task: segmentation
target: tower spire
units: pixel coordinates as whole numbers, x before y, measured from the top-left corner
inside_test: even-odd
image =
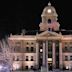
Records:
[[[51,4],[49,0],[48,6],[51,6]]]

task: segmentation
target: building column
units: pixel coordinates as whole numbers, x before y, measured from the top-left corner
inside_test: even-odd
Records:
[[[53,40],[52,49],[52,63],[53,61],[52,65],[53,63],[53,68],[55,68],[55,42]]]
[[[62,69],[63,67],[62,55],[62,43],[60,41],[59,46],[59,68]]]
[[[36,65],[40,64],[39,63],[39,43],[37,41],[36,46]]]
[[[48,41],[46,41],[46,64],[47,72],[48,72],[48,68],[49,70],[48,65]]]
[[[45,42],[43,42],[43,66],[46,66],[46,57],[45,52],[46,54]]]

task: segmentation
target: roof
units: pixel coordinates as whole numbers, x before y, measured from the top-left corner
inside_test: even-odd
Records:
[[[36,35],[37,33],[39,34],[44,31],[34,30],[29,30],[27,31],[26,31],[25,35]]]
[[[38,33],[39,34],[43,32],[44,31],[34,30],[28,30],[30,31],[26,31],[25,35],[36,35]],[[53,31],[57,33],[61,33],[63,35],[72,35],[72,30],[61,30],[57,31]]]
[[[63,35],[72,35],[72,30],[60,30],[58,31],[54,31],[57,33],[61,33]]]

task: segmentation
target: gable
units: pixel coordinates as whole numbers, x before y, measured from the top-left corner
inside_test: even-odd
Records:
[[[48,31],[45,31],[37,35],[39,37],[61,37],[62,35],[55,32],[53,32],[46,30]]]

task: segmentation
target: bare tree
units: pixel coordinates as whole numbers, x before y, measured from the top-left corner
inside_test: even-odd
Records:
[[[3,38],[2,42],[0,42],[1,47],[2,49],[2,53],[0,53],[0,60],[3,60],[7,62],[10,66],[11,70],[12,70],[13,61],[13,57],[11,53],[10,52],[10,47],[9,46]]]

